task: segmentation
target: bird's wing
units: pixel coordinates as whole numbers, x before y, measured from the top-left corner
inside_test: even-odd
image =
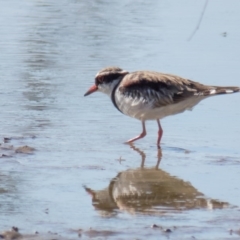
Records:
[[[179,77],[174,75],[155,72],[147,71],[138,71],[126,75],[122,80],[118,87],[118,91],[122,94],[134,98],[142,98],[148,102],[152,102],[154,107],[159,107],[180,102],[195,95],[206,95],[203,93],[210,89],[209,87],[196,82]]]

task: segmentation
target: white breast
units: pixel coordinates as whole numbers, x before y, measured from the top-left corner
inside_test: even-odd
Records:
[[[130,96],[127,96],[122,94],[117,90],[115,94],[115,100],[118,107],[124,114],[137,119],[142,120],[152,120],[161,119],[167,116],[168,116],[180,113],[186,110],[190,110],[203,99],[207,97],[203,96],[192,96],[192,97],[178,103],[172,104],[170,104],[166,106],[158,107],[154,107],[154,100],[150,101],[145,100],[143,97],[138,98],[134,98]]]

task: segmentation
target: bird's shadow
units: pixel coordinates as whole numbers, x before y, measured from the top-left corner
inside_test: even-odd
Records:
[[[116,215],[119,210],[128,212],[129,214],[136,213],[155,215],[158,214],[162,215],[171,212],[181,212],[186,210],[210,208],[213,209],[220,209],[229,206],[228,203],[208,198],[191,185],[190,183],[171,175],[165,171],[159,168],[162,157],[162,149],[157,149],[157,161],[154,167],[144,167],[145,161],[147,157],[144,151],[136,147],[132,144],[129,146],[141,156],[141,163],[139,168],[131,169],[131,168],[118,173],[109,183],[107,187],[101,190],[94,190],[84,185],[86,192],[90,194],[92,198],[92,203],[96,210],[103,214],[103,211]]]
[[[130,148],[137,152],[141,157],[141,163],[140,167],[143,168],[144,168],[145,163],[146,159],[146,155],[144,151],[137,147],[132,143],[127,144],[131,147]],[[162,159],[162,150],[161,148],[157,148],[157,161],[155,167],[155,169],[158,169]]]

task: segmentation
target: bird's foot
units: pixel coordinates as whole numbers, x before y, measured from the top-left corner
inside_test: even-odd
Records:
[[[133,138],[125,142],[126,143],[128,144],[133,142],[146,136],[146,132],[142,132],[140,135]]]

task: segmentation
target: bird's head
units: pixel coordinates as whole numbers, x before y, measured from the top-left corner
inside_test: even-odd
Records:
[[[98,72],[95,78],[95,84],[83,95],[86,96],[94,92],[99,91],[107,94],[110,96],[114,88],[122,79],[128,72],[118,67],[107,67]]]

